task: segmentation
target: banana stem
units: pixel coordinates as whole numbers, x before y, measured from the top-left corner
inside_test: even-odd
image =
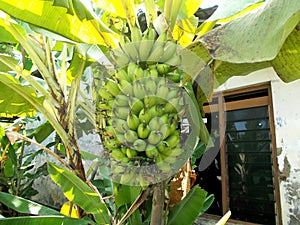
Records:
[[[154,0],[145,0],[144,3],[146,11],[146,15],[147,25],[149,27],[157,17],[156,5]]]
[[[172,11],[173,0],[165,0],[164,9],[164,15],[166,20],[168,24],[169,25],[170,25],[171,19],[171,9]]]
[[[152,203],[152,208],[150,225],[163,225],[165,224],[164,213],[165,192],[165,183],[163,180],[162,182],[155,184],[154,189]]]
[[[177,0],[173,2],[172,7],[171,15],[170,20],[170,29],[172,32],[174,28],[177,20],[178,14],[183,2],[182,0]]]

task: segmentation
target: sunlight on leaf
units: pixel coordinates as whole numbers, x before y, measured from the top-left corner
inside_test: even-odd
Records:
[[[0,0],[0,9],[12,16],[16,18],[29,23],[43,28],[63,36],[71,40],[78,42],[83,42],[93,44],[98,44],[106,46],[110,45],[115,47],[116,41],[114,36],[112,33],[108,33],[109,31],[96,20],[80,20],[76,15],[72,15],[68,14],[66,8],[53,6],[51,1],[41,1],[29,0],[25,1],[11,0]]]
[[[78,177],[73,173],[58,166],[52,163],[48,162],[48,169],[50,176],[54,182],[62,188],[62,190],[67,198],[79,206],[87,212],[93,214],[98,223],[102,224],[103,223],[108,223],[110,220],[108,214],[108,210],[105,204],[100,201],[100,197],[85,183]]]
[[[178,41],[178,44],[184,47],[188,45],[193,41],[195,34],[196,28],[198,24],[198,20],[197,17],[193,16],[188,19],[181,20],[177,21],[173,31],[173,35],[174,39]]]
[[[10,208],[16,210],[17,212],[26,213],[34,215],[59,215],[61,214],[57,211],[39,204],[29,200],[3,192],[0,192],[0,202],[4,204]]]
[[[7,116],[27,116],[25,115],[31,116],[35,115],[36,111],[35,107],[30,103],[21,95],[17,92],[12,89],[12,86],[21,90],[22,90],[23,94],[29,96],[27,97],[34,98],[36,102],[37,101],[41,103],[43,102],[43,98],[38,98],[36,95],[35,89],[31,87],[22,85],[15,79],[10,75],[0,73],[0,91],[1,89],[0,96],[0,115]],[[10,84],[11,87],[10,87],[6,84]]]

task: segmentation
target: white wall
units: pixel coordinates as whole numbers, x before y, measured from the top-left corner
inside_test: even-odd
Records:
[[[280,172],[280,185],[281,203],[283,222],[284,225],[293,225],[300,224],[300,80],[289,83],[283,83],[272,68],[267,68],[250,74],[246,76],[235,77],[231,78],[225,83],[219,87],[217,91],[222,91],[249,86],[270,81],[271,85],[273,103],[276,141],[279,168]]]

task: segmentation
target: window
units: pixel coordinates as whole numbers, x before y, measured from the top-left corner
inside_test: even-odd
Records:
[[[198,181],[201,186],[210,193],[215,194],[215,201],[208,213],[214,215],[223,215],[229,208],[232,213],[231,219],[250,224],[263,224],[270,225],[277,224],[281,225],[280,199],[279,195],[278,172],[275,143],[271,98],[269,85],[263,85],[255,87],[216,94],[211,104],[204,107],[205,115],[207,119],[207,126],[213,137],[215,145],[209,149],[199,162]],[[218,125],[212,125],[218,120]]]

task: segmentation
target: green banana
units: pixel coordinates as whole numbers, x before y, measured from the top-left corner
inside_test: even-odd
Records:
[[[103,143],[106,148],[109,149],[114,149],[118,147],[119,146],[119,142],[117,140],[113,139],[109,139],[107,140]]]
[[[157,97],[153,95],[146,95],[144,98],[144,105],[146,108],[150,108],[155,105],[157,104]]]
[[[169,152],[171,152],[172,149],[170,147],[168,143],[169,142],[164,141],[161,141],[157,146],[159,152],[163,154],[165,154]]]
[[[113,158],[118,161],[120,161],[124,158],[126,158],[126,155],[119,149],[113,149],[111,153],[112,158]]]
[[[136,140],[138,139],[137,133],[135,131],[131,130],[126,130],[124,136],[126,141],[130,143],[132,143]]]
[[[157,89],[156,94],[157,96],[163,99],[167,99],[168,93],[169,93],[169,89],[168,86],[164,85],[160,85],[156,87],[158,88]]]
[[[148,144],[145,151],[147,157],[152,159],[156,158],[157,154],[158,154],[158,150],[157,149],[154,145]]]
[[[142,139],[138,139],[134,141],[133,146],[134,149],[139,152],[144,152],[146,148],[147,143],[143,140]]]
[[[164,50],[164,54],[161,56],[159,61],[161,62],[165,62],[173,57],[174,57],[175,54],[177,50],[177,44],[173,42],[167,42],[165,45]]]
[[[120,134],[124,133],[124,131],[128,128],[126,120],[121,119],[117,118],[113,118],[112,125],[115,130],[118,133],[122,133]]]
[[[115,139],[119,142],[123,144],[124,143],[125,143],[124,131],[121,131],[124,133],[118,133],[115,135]]]
[[[107,100],[112,100],[113,98],[113,96],[107,91],[106,87],[101,87],[98,92],[99,95],[102,99]]]
[[[168,163],[169,164],[175,164],[173,163],[177,162],[177,158],[176,157],[171,155],[172,156],[169,156],[164,158],[164,162]]]
[[[120,41],[120,46],[124,53],[129,56],[131,60],[135,62],[137,61],[139,56],[138,51],[136,47],[135,43],[131,42],[130,41],[126,36],[123,42]]]
[[[171,82],[179,83],[181,80],[181,74],[177,72],[170,72],[166,74],[166,77],[167,79],[173,81]]]
[[[125,95],[121,94],[120,94],[116,96],[114,102],[116,105],[116,106],[121,107],[126,107],[124,106],[128,107],[129,105],[129,97]]]
[[[179,100],[178,98],[174,98],[170,100],[169,101],[169,102],[165,104],[164,108],[164,112],[167,113],[175,113],[180,112],[181,108],[182,108],[180,104],[179,105]]]
[[[117,117],[118,118],[126,120],[128,115],[129,115],[130,109],[129,107],[115,107],[111,110],[113,111],[113,115]]]
[[[135,71],[138,66],[135,62],[130,62],[127,67],[127,73],[130,79],[130,81],[133,81]]]
[[[132,27],[131,32],[131,41],[134,42],[138,42],[142,41],[142,33],[138,26],[136,25]]]
[[[173,87],[175,88],[171,88],[170,87],[169,92],[167,96],[168,101],[169,100],[174,98],[178,98],[179,92],[179,91],[178,87]]]
[[[161,33],[156,40],[156,42],[159,42],[165,44],[165,43],[167,40],[168,35],[167,31],[165,31]]]
[[[133,86],[133,93],[135,97],[139,99],[143,99],[145,95],[145,88],[143,83],[139,80],[138,80],[134,82],[132,86]]]
[[[130,59],[128,55],[123,53],[125,52],[123,51],[118,49],[114,49],[113,52],[113,56],[114,60],[118,66],[122,67],[127,65],[130,61]]]
[[[137,134],[139,138],[146,139],[148,136],[151,130],[150,129],[149,125],[144,123],[140,123],[137,129]]]
[[[169,124],[164,124],[166,123],[162,124],[159,130],[160,130],[163,135],[163,140],[167,138],[170,134],[171,130],[170,132],[170,128]]]
[[[172,150],[170,153],[171,155],[175,157],[181,155],[184,151],[182,148],[178,147],[177,147],[173,149]]]
[[[154,78],[150,77],[149,77],[146,79],[145,77],[144,82],[146,93],[146,94],[150,95],[154,95],[156,92],[156,82]]]
[[[119,85],[118,85],[121,91],[124,95],[132,96],[133,95],[132,84],[126,80],[120,80],[119,83]]]
[[[147,39],[150,40],[155,40],[156,38],[156,32],[153,26],[154,25],[150,25],[147,30],[148,34],[147,32]]]
[[[177,66],[181,65],[182,61],[180,55],[176,55],[172,57],[165,61],[163,62],[166,64],[173,66]]]
[[[170,148],[174,148],[177,147],[180,141],[180,136],[175,133],[176,134],[173,134],[166,139],[165,141],[167,142],[170,147]]]
[[[158,77],[158,73],[156,67],[152,68],[150,68],[149,73],[149,77],[153,78],[157,78]]]
[[[150,120],[149,124],[149,128],[150,126],[151,131],[160,130],[160,129],[164,123],[164,121],[159,117],[154,117]]]
[[[111,95],[116,96],[119,94],[120,90],[120,89],[117,82],[113,80],[108,78],[106,81],[106,88]]]
[[[158,73],[158,74],[163,75],[164,75],[171,71],[170,65],[162,63],[157,64],[156,66]]]
[[[159,144],[163,139],[163,135],[160,131],[154,130],[156,131],[151,131],[148,137],[148,139],[147,139],[150,144],[155,145]]]
[[[132,112],[137,115],[139,115],[140,111],[144,108],[144,104],[142,100],[138,99],[139,98],[132,97],[129,102],[129,104],[131,112]]]
[[[131,80],[125,69],[120,69],[115,73],[115,77],[120,81],[121,80],[125,80],[129,82],[131,82]]]
[[[149,62],[159,62],[160,57],[164,54],[164,48],[165,42],[167,38],[167,32],[162,32],[164,33],[160,34],[156,40],[153,45],[152,50],[147,60]]]
[[[152,117],[152,116],[149,112],[149,110],[147,110],[144,108],[140,111],[139,116],[139,118],[140,122],[145,123],[147,123],[148,124]]]
[[[132,130],[136,130],[140,123],[139,119],[137,115],[133,113],[129,113],[129,115],[127,117],[127,123],[128,127]]]
[[[129,159],[130,159],[137,156],[137,154],[136,150],[129,148],[126,149],[126,154]]]
[[[141,62],[149,60],[148,59],[148,56],[149,58],[151,52],[154,45],[154,40],[147,40],[148,36],[145,35],[139,45],[139,54],[140,60]]]
[[[137,66],[135,70],[133,76],[134,74],[134,80],[138,80],[144,78],[144,71],[141,67]]]
[[[116,136],[116,132],[113,126],[106,126],[105,129],[105,131],[107,135],[108,136],[113,137],[111,136]]]

